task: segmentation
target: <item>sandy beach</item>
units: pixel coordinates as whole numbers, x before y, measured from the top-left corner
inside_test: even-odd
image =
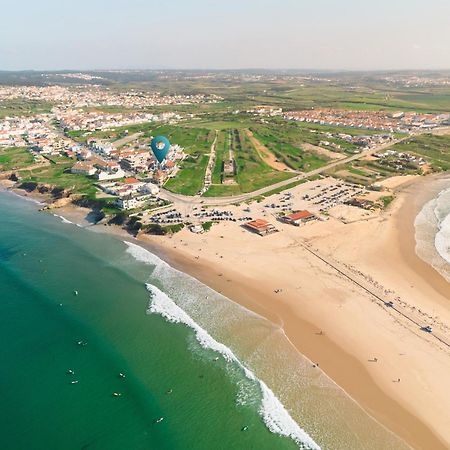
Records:
[[[346,224],[333,218],[325,222],[315,222],[299,228],[277,223],[280,232],[262,238],[230,223],[216,225],[207,234],[195,235],[185,230],[171,237],[142,236],[142,240],[173,266],[192,275],[237,302],[282,326],[287,336],[299,351],[313,361],[367,411],[376,419],[416,449],[446,449],[450,442],[450,393],[447,388],[450,366],[449,349],[412,322],[386,307],[375,297],[393,299],[402,311],[420,324],[432,323],[441,336],[449,342],[450,306],[450,285],[433,269],[415,255],[413,221],[421,205],[434,195],[433,179],[404,179],[394,186],[397,190],[395,201],[383,214]]]
[[[280,232],[264,237],[251,233],[235,223],[215,224],[208,233],[196,235],[186,229],[170,237],[139,235],[140,242],[178,269],[193,276],[238,303],[279,325],[293,345],[304,355],[313,361],[375,419],[416,449],[447,449],[450,444],[450,393],[447,388],[450,369],[450,350],[446,345],[421,330],[419,325],[433,324],[436,335],[450,343],[450,283],[415,254],[414,219],[424,203],[435,196],[446,181],[439,177],[396,177],[387,181],[387,187],[395,192],[396,199],[384,213],[368,213],[352,208],[339,207],[328,221],[315,221],[300,227],[275,223]],[[89,210],[66,206],[52,211],[86,227]],[[127,237],[126,232],[120,228],[100,225],[93,228]],[[396,311],[385,306],[384,301],[394,301]],[[307,185],[297,186],[301,194]]]

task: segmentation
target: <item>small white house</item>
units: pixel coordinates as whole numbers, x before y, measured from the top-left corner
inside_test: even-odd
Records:
[[[120,169],[115,172],[109,172],[101,171],[97,174],[97,178],[99,181],[110,180],[118,179],[123,178],[126,176],[125,172],[121,169]]]
[[[97,171],[93,165],[84,162],[78,161],[71,169],[71,174],[88,175],[94,175]]]

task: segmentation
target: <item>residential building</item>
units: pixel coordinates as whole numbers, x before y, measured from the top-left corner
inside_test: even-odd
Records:
[[[86,175],[93,175],[97,172],[96,168],[92,165],[85,162],[79,161],[71,168],[71,173],[73,174]]]

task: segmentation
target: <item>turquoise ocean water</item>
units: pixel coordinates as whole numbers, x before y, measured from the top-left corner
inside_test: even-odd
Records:
[[[127,244],[114,237],[84,229],[38,210],[36,203],[0,192],[0,448],[4,450],[27,449],[285,449],[306,448],[352,449],[402,449],[407,447],[368,416],[323,374],[311,368],[311,364],[291,349],[280,331],[263,319],[239,307],[195,280],[171,268],[149,252],[132,243]]]

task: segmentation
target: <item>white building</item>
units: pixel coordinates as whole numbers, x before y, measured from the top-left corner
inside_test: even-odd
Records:
[[[115,172],[109,172],[101,171],[96,174],[98,181],[111,180],[123,178],[126,176],[125,172],[121,169],[120,169]]]
[[[134,209],[140,207],[144,205],[145,201],[149,200],[151,196],[147,195],[143,195],[139,196],[134,196],[124,197],[116,199],[114,203],[119,209],[126,210]]]
[[[78,161],[71,169],[71,173],[73,174],[86,175],[94,175],[97,171],[94,166],[91,165],[84,162]]]

